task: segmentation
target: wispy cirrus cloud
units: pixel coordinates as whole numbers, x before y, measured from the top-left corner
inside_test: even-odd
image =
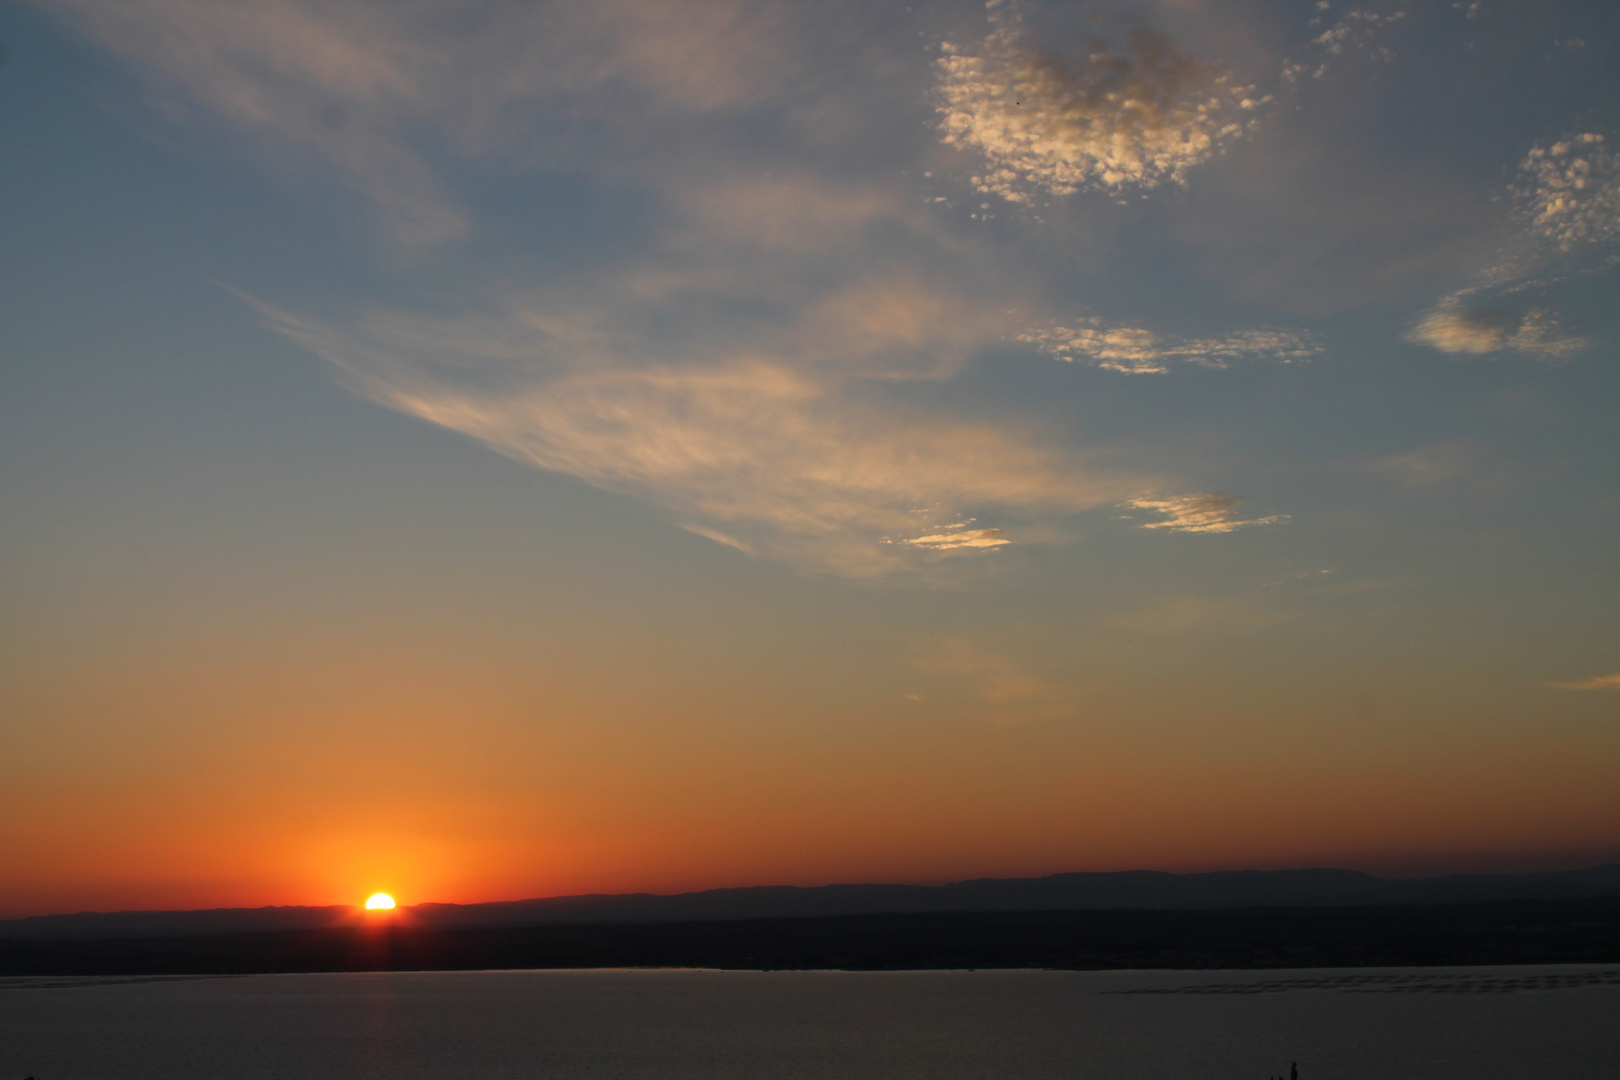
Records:
[[[1404,452],[1383,456],[1369,463],[1371,471],[1393,480],[1401,487],[1413,491],[1450,486],[1499,497],[1511,490],[1550,483],[1565,470],[1567,463],[1554,459],[1528,460],[1505,457],[1491,449],[1488,444],[1475,439],[1452,439],[1433,442]]]
[[[862,393],[869,380],[807,366],[797,357],[745,352],[701,358],[645,360],[615,334],[615,319],[530,308],[484,319],[432,321],[380,314],[351,327],[335,327],[268,310],[274,328],[335,364],[358,391],[385,406],[465,434],[510,457],[663,505],[693,532],[745,550],[820,570],[867,577],[926,565],[928,558],[997,548],[1010,542],[1001,529],[968,528],[961,511],[995,511],[1003,520],[1078,513],[1116,501],[1132,479],[1094,466],[1082,455],[1024,426],[932,416]]]
[[[993,551],[1016,542],[1017,526],[1121,503],[1162,517],[1139,527],[1191,533],[1224,533],[1286,520],[1285,514],[1243,520],[1234,495],[1126,496],[1142,478],[1095,465],[1089,457],[1026,425],[947,418],[901,407],[867,389],[897,377],[881,364],[866,373],[843,362],[852,349],[793,353],[796,338],[784,339],[776,356],[743,347],[730,354],[644,357],[630,317],[610,308],[553,310],[537,305],[483,317],[435,320],[379,313],[348,327],[325,325],[263,307],[276,330],[333,363],[356,389],[379,404],[467,435],[510,457],[662,505],[690,532],[743,551],[822,571],[862,577],[921,570],[940,557]],[[882,356],[872,322],[856,319],[850,335]],[[904,340],[914,319],[879,320]],[[962,511],[992,514],[1002,525],[984,527]],[[672,293],[690,303],[689,288]]]
[[[1396,480],[1401,486],[1416,489],[1474,478],[1479,475],[1486,452],[1482,446],[1469,441],[1453,440],[1426,445],[1407,452],[1385,456],[1373,463],[1374,470]]]
[[[1009,727],[1035,721],[1055,719],[1072,714],[1074,710],[1058,685],[1033,673],[1024,665],[965,637],[955,636],[922,643],[912,665],[922,673],[944,676],[964,684],[979,704],[987,710],[986,719],[996,726]]]
[[[1234,496],[1211,492],[1176,496],[1139,496],[1126,501],[1128,507],[1161,515],[1161,520],[1140,523],[1139,528],[1154,530],[1162,529],[1174,532],[1219,534],[1232,532],[1245,527],[1273,524],[1288,520],[1288,515],[1277,515],[1245,520],[1237,518],[1236,509],[1242,499]]]
[[[1167,638],[1262,629],[1295,620],[1300,614],[1297,606],[1271,598],[1195,594],[1163,596],[1134,608],[1109,612],[1102,615],[1101,622],[1107,627],[1134,635],[1144,634]]]
[[[654,208],[642,248],[569,285],[497,277],[477,315],[395,309],[348,320],[316,320],[260,304],[271,327],[331,362],[349,385],[377,403],[469,436],[508,456],[664,506],[679,525],[720,544],[813,569],[870,577],[1006,547],[1018,522],[1106,506],[1143,481],[1094,466],[1085,454],[1029,424],[934,413],[890,394],[892,384],[946,381],[1010,329],[1006,298],[978,282],[969,262],[941,260],[942,242],[903,191],[818,169],[810,153],[796,167],[754,168],[748,154],[713,138],[673,139],[671,128],[699,131],[711,115],[765,107],[800,91],[805,58],[785,47],[794,10],[771,2],[665,5],[620,1],[580,9],[496,3],[465,19],[446,9],[273,0],[244,9],[168,0],[119,5],[63,0],[55,7],[136,68],[174,108],[202,114],[278,151],[293,148],[364,195],[396,243],[430,249],[476,230],[438,177],[447,158],[489,156],[513,162],[557,148],[577,167],[594,165],[599,149],[578,150],[567,124],[589,116],[594,139],[633,145],[613,166],[645,189]],[[847,126],[834,91],[803,107],[818,125]],[[994,512],[998,527],[967,527],[965,518]]]
[[[1101,319],[1093,316],[1074,327],[1058,326],[1021,333],[1017,340],[1033,345],[1058,360],[1087,363],[1104,369],[1129,374],[1161,374],[1170,371],[1172,364],[1182,363],[1222,369],[1237,360],[1267,360],[1284,363],[1306,361],[1322,355],[1322,348],[1312,337],[1298,332],[1268,328],[1212,338],[1188,338],[1162,335],[1146,329],[1105,325]]]
[[[467,216],[445,193],[427,160],[402,136],[405,125],[435,108],[433,87],[444,74],[444,61],[410,25],[410,16],[368,5],[322,5],[303,3],[214,4],[201,0],[145,0],[125,4],[78,0],[53,0],[46,6],[75,23],[90,39],[127,62],[144,80],[158,102],[173,115],[205,118],[244,135],[280,156],[293,149],[304,161],[321,163],[367,196],[377,217],[391,237],[408,246],[432,246],[466,234]]]
[[[1003,530],[994,528],[969,528],[970,522],[959,522],[941,527],[941,531],[926,535],[904,539],[900,542],[916,547],[937,550],[978,549],[995,548],[1011,543],[1005,536]]]
[[[1572,682],[1561,682],[1548,684],[1556,688],[1579,691],[1612,690],[1620,690],[1620,673],[1598,677]]]
[[[318,0],[264,0],[243,5],[196,0],[38,0],[136,71],[158,103],[176,117],[205,119],[255,144],[280,168],[296,163],[322,167],[364,197],[387,237],[406,248],[431,248],[468,236],[477,224],[444,179],[443,159],[489,158],[518,163],[554,154],[558,146],[577,157],[588,144],[599,157],[645,136],[644,116],[691,117],[753,105],[774,94],[791,93],[807,69],[792,46],[794,16],[790,5],[730,0],[685,3],[609,0],[588,5],[323,3]],[[553,137],[536,141],[533,133],[542,120]]]

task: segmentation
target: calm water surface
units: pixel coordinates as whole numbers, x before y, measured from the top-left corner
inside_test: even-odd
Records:
[[[935,1078],[1267,1080],[1299,1061],[1301,1080],[1613,1080],[1620,1075],[1620,965],[1539,967],[1260,972],[920,972],[916,973],[612,971],[336,974],[145,980],[0,979],[0,1080],[214,1080],[489,1080],[590,1077],[657,1080]]]

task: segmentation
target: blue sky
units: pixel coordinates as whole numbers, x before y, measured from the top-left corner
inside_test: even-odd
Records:
[[[0,6],[4,318],[0,320],[3,643],[13,859],[31,868],[7,905],[34,911],[86,895],[126,904],[323,895],[350,884],[311,851],[385,849],[439,900],[592,888],[1332,861],[1399,868],[1576,862],[1620,852],[1617,808],[1615,288],[1620,212],[1614,16],[1600,5],[1481,3],[793,4],[210,3],[61,1]],[[174,866],[219,841],[186,830],[222,786],[256,794],[267,861],[189,878]],[[335,839],[323,822],[350,804],[331,773],[289,761],[355,764],[377,817]],[[1324,801],[1284,828],[1252,792],[1270,774]],[[106,831],[129,804],[144,806],[152,852]],[[772,827],[812,855],[767,857]],[[491,792],[486,816],[463,819],[470,792]],[[1178,817],[1144,808],[1195,791]]]

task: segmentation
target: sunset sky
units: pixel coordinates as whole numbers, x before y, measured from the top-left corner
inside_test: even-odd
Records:
[[[1084,870],[1339,866],[1397,874],[1573,868],[1620,857],[1620,5],[1506,0],[1141,0],[1136,3],[342,0],[45,0],[0,3],[0,914],[360,902],[379,889],[406,903],[841,881],[926,882]]]

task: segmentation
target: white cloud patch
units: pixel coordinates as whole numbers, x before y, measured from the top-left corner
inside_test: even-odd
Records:
[[[1481,354],[1502,350],[1505,346],[1509,335],[1508,330],[1499,320],[1469,314],[1453,304],[1429,314],[1409,335],[1412,340],[1429,345],[1443,352]]]
[[[1508,339],[1508,346],[1520,352],[1544,358],[1560,358],[1570,353],[1584,348],[1590,344],[1587,339],[1565,332],[1556,313],[1540,308],[1532,310],[1522,317],[1515,331]]]
[[[1239,360],[1267,360],[1277,362],[1301,362],[1320,356],[1323,348],[1306,334],[1269,328],[1212,338],[1185,338],[1161,335],[1142,328],[1107,327],[1100,318],[1090,318],[1073,327],[1059,326],[1019,334],[1019,339],[1062,361],[1088,363],[1104,369],[1129,374],[1158,374],[1168,372],[1173,364],[1183,363],[1221,369]]]
[[[1620,163],[1602,134],[1590,132],[1565,135],[1550,145],[1534,147],[1519,165],[1520,181],[1512,188],[1519,212],[1533,234],[1565,254],[1594,244],[1609,244],[1620,237]]]
[[[1490,313],[1470,313],[1457,298],[1450,298],[1422,319],[1409,335],[1409,339],[1447,353],[1479,355],[1511,350],[1545,359],[1559,359],[1590,344],[1586,339],[1563,330],[1556,314],[1546,309],[1535,308],[1516,318]]]
[[[1185,533],[1228,533],[1244,527],[1273,524],[1288,520],[1288,514],[1243,520],[1237,517],[1235,511],[1241,500],[1237,497],[1218,493],[1197,493],[1180,496],[1139,496],[1126,501],[1125,505],[1133,509],[1159,514],[1161,519],[1140,524],[1140,528],[1154,530],[1160,529]]]
[[[1000,547],[1012,542],[1004,536],[1003,530],[994,528],[969,528],[970,522],[962,522],[941,527],[939,532],[902,540],[901,542],[916,547],[934,550],[980,549]]]
[[[1620,673],[1573,682],[1549,684],[1556,688],[1580,691],[1609,690],[1620,690]]]
[[[1254,109],[1269,102],[1252,87],[1233,87],[1226,74],[1178,50],[1167,36],[1142,27],[1130,33],[1121,46],[1088,35],[1084,55],[1060,55],[1028,35],[1011,4],[989,0],[992,32],[975,47],[945,43],[938,65],[941,126],[945,143],[981,156],[985,170],[971,179],[976,189],[1015,202],[1085,190],[1116,192],[1185,182],[1187,172],[1249,129]]]

